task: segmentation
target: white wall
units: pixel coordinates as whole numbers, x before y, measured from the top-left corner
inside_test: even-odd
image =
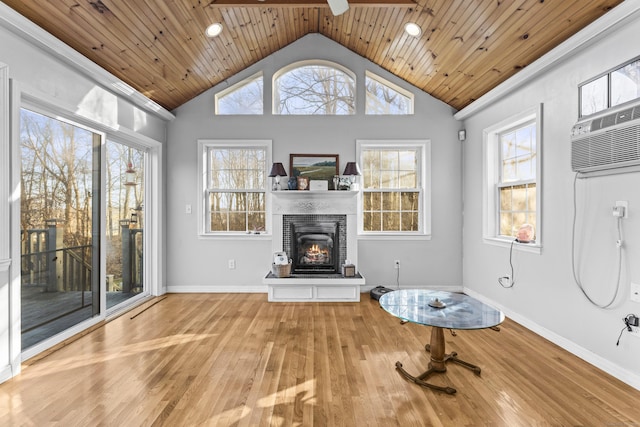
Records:
[[[185,205],[197,206],[196,145],[198,138],[269,139],[273,140],[273,162],[283,162],[288,172],[289,153],[312,153],[339,154],[341,170],[348,161],[355,160],[355,139],[430,139],[432,151],[432,239],[428,241],[383,241],[359,240],[359,269],[372,285],[396,285],[393,259],[401,260],[401,286],[461,287],[461,183],[460,170],[461,146],[457,139],[458,124],[450,107],[393,76],[361,57],[320,35],[312,34],[301,39],[238,74],[227,83],[220,84],[173,111],[177,118],[168,127],[167,186],[167,281],[169,291],[245,291],[266,290],[261,281],[270,268],[272,247],[270,239],[244,240],[198,239],[197,213],[185,214]],[[215,93],[259,71],[264,73],[266,94],[271,92],[271,75],[283,66],[305,59],[324,59],[342,64],[357,74],[357,114],[353,116],[289,116],[272,116],[270,104],[265,106],[266,114],[262,116],[214,116],[214,97]],[[415,93],[415,115],[406,117],[364,116],[363,85],[365,70],[369,70]],[[228,270],[228,259],[236,259],[236,270]]]
[[[615,200],[629,200],[629,218],[624,221],[625,246],[623,271],[619,300],[611,309],[600,309],[590,304],[574,283],[571,264],[573,173],[570,166],[570,131],[578,116],[578,84],[640,55],[635,39],[640,32],[640,21],[636,19],[601,40],[549,70],[530,83],[505,96],[464,121],[468,138],[463,148],[464,166],[463,178],[464,218],[463,277],[465,289],[504,308],[507,314],[534,330],[638,388],[640,384],[640,339],[627,334],[623,335],[620,345],[616,346],[618,335],[624,325],[622,319],[629,313],[640,314],[640,305],[629,301],[629,282],[640,283],[640,200],[640,173],[602,177],[578,181],[578,228],[577,245],[584,284],[594,299],[603,303],[608,301],[615,291],[616,253],[616,225],[611,213]],[[542,207],[543,247],[541,255],[516,251],[514,258],[516,283],[511,289],[503,289],[496,279],[509,272],[509,249],[482,243],[482,134],[484,129],[538,103],[543,103]]]

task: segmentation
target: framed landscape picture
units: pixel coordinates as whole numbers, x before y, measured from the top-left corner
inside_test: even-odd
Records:
[[[339,175],[339,155],[335,154],[290,154],[290,172],[291,176],[307,178],[309,180],[327,180],[329,190],[334,190],[333,179],[334,175]]]

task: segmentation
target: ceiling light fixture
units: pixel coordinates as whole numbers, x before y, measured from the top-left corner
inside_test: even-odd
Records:
[[[210,25],[209,25],[205,31],[206,36],[211,38],[216,37],[222,33],[223,27],[221,23],[214,23]]]
[[[344,13],[349,9],[349,5],[347,0],[327,0],[327,2],[333,15],[338,16]]]
[[[411,36],[415,37],[419,37],[421,35],[422,31],[420,27],[416,23],[410,22],[406,24],[404,28],[406,33]]]

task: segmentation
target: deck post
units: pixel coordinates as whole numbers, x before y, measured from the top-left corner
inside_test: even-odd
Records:
[[[131,240],[130,219],[120,219],[122,246],[122,293],[128,293],[131,291],[132,283],[132,268],[131,245]]]
[[[48,266],[47,292],[64,291],[63,276],[63,255],[58,253],[59,249],[63,248],[64,229],[58,224],[58,219],[46,219],[47,233],[47,243],[46,245]]]

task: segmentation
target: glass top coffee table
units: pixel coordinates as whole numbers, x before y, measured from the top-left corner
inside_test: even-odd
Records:
[[[432,326],[430,344],[426,344],[425,348],[430,354],[430,361],[427,371],[417,376],[413,376],[404,370],[401,362],[396,362],[396,367],[401,374],[418,385],[451,394],[455,393],[456,389],[449,387],[442,387],[423,381],[434,373],[442,373],[446,371],[446,362],[453,362],[473,370],[476,375],[480,375],[482,368],[457,358],[457,352],[445,353],[444,329],[464,329],[468,330],[495,327],[504,321],[504,313],[467,295],[442,291],[434,291],[418,289],[408,289],[389,292],[381,296],[379,302],[382,308],[389,313],[405,321],[424,325]]]

